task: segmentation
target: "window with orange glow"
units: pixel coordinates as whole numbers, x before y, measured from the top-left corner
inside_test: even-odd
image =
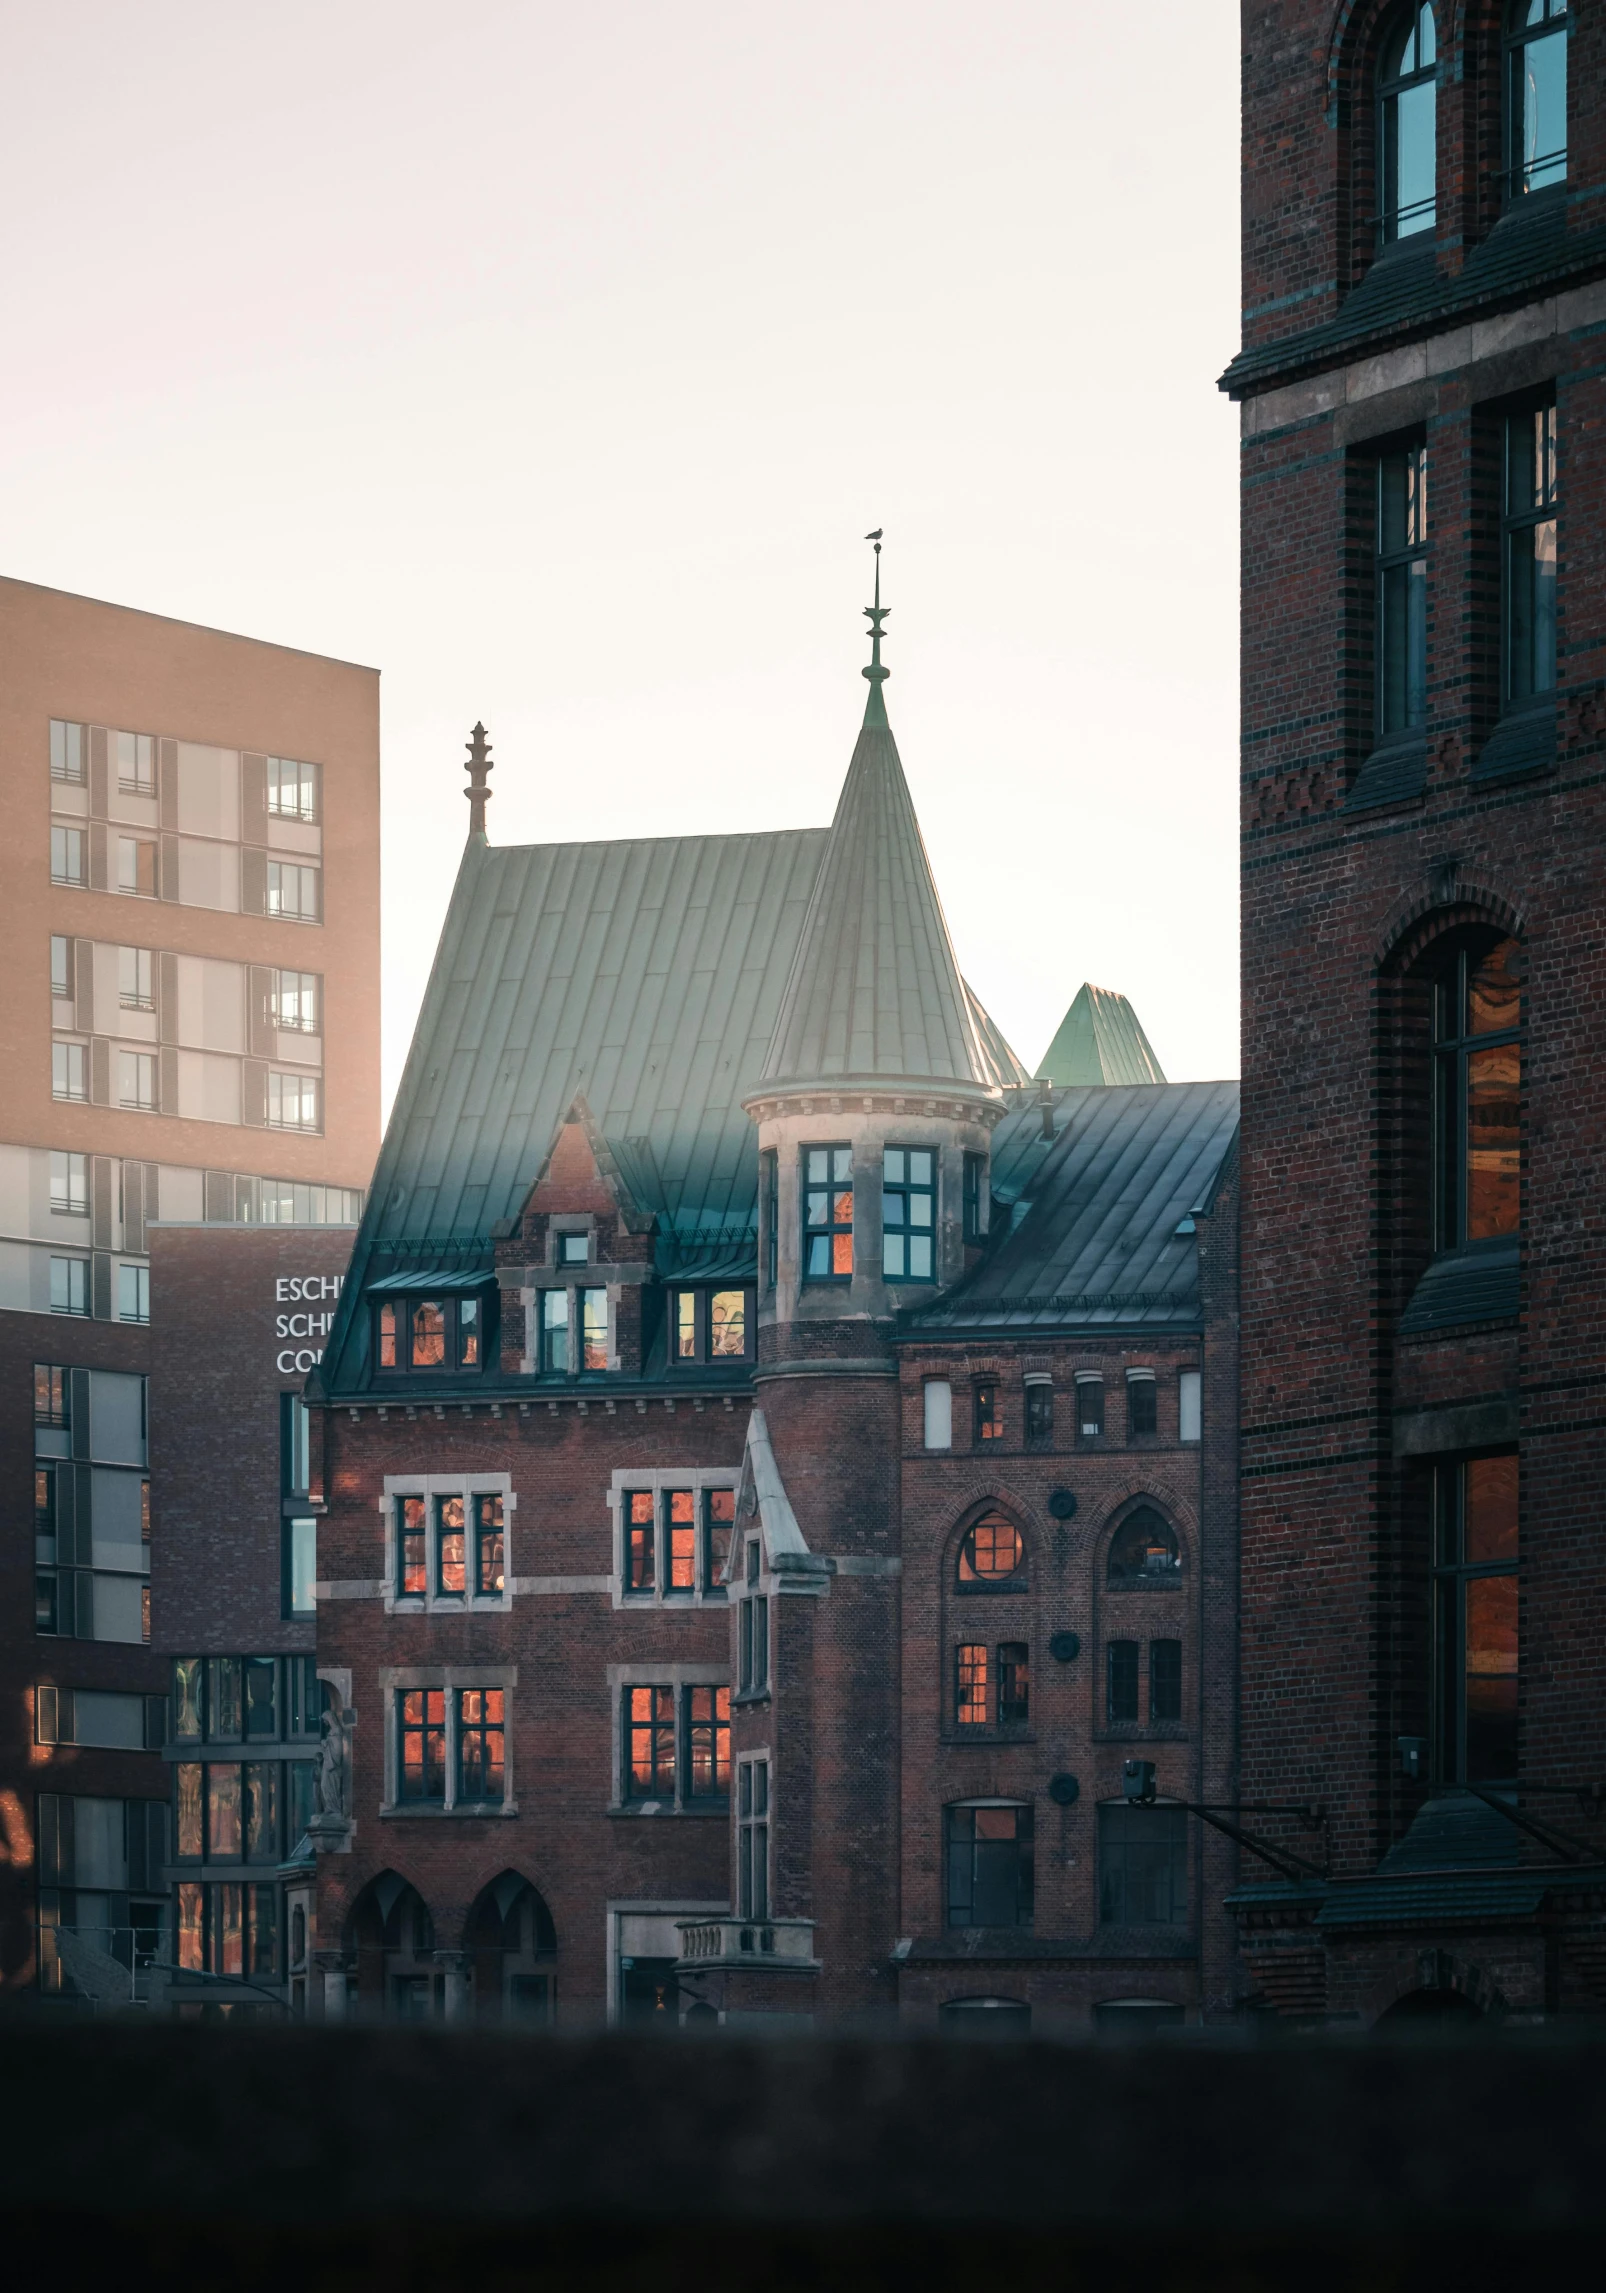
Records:
[[[445,1792],[446,1742],[444,1689],[404,1690],[398,1697],[399,1716],[400,1800],[426,1803],[443,1801]]]
[[[630,1491],[627,1497],[625,1591],[631,1594],[650,1594],[656,1586],[656,1497],[651,1490]]]
[[[674,1803],[676,1779],[676,1739],[674,1690],[670,1685],[631,1687],[624,1691],[625,1713],[625,1799]]]
[[[400,1500],[400,1574],[397,1592],[406,1597],[422,1597],[427,1589],[427,1557],[426,1502],[422,1497],[405,1497]]]
[[[1024,1574],[1025,1548],[1018,1528],[999,1513],[987,1513],[967,1530],[960,1546],[956,1579],[961,1589],[995,1588],[1018,1581]]]
[[[673,1490],[665,1494],[668,1559],[667,1592],[672,1595],[689,1596],[696,1590],[696,1497],[692,1490]]]
[[[464,1498],[452,1495],[437,1500],[437,1592],[449,1597],[461,1597],[467,1590],[467,1566]]]
[[[955,1717],[959,1726],[986,1726],[989,1716],[988,1648],[983,1644],[960,1644],[956,1650]]]
[[[457,1721],[458,1753],[457,1801],[500,1805],[504,1795],[504,1690],[488,1689],[459,1689]]]
[[[379,1317],[379,1367],[393,1370],[398,1366],[397,1351],[397,1335],[398,1309],[394,1303],[386,1303],[381,1306]]]
[[[410,1364],[415,1369],[443,1366],[445,1359],[445,1308],[437,1301],[420,1301],[411,1308]]]
[[[728,1797],[730,1749],[730,1689],[726,1686],[691,1686],[684,1691],[688,1766],[686,1798],[699,1801],[722,1801]]]
[[[1435,1181],[1434,1244],[1441,1251],[1517,1233],[1520,1219],[1521,1075],[1521,1001],[1527,961],[1518,942],[1509,939],[1481,948],[1461,946],[1447,960],[1433,984]]]
[[[505,1562],[503,1500],[500,1494],[480,1494],[473,1499],[476,1527],[476,1588],[481,1597],[500,1597],[504,1591],[504,1566]]]
[[[732,1489],[709,1489],[704,1492],[705,1519],[704,1530],[704,1589],[706,1597],[725,1598],[725,1588],[721,1580],[727,1564],[735,1515],[736,1491]]]
[[[853,1272],[853,1181],[852,1148],[844,1144],[803,1149],[804,1272],[806,1281],[850,1280]]]

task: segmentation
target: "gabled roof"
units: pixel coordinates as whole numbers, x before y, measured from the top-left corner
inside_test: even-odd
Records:
[[[1060,1086],[1091,1084],[1157,1084],[1166,1079],[1133,1007],[1124,994],[1084,983],[1073,1001],[1035,1074]]]
[[[1199,1310],[1197,1238],[1192,1214],[1207,1212],[1238,1125],[1238,1085],[1226,1082],[1127,1087],[1085,1086],[1052,1094],[1055,1128],[1052,1145],[1043,1139],[1040,1101],[1021,1093],[995,1135],[995,1152],[1018,1181],[1007,1232],[995,1240],[975,1273],[931,1309],[908,1318],[907,1334],[1058,1326],[1147,1325],[1197,1321]]]
[[[1001,1079],[984,1045],[956,959],[878,684],[873,684],[762,1073],[763,1084],[895,1081],[956,1084],[991,1091]]]
[[[758,1080],[829,833],[814,830],[499,848],[471,836],[465,848],[323,1368],[326,1391],[345,1390],[344,1346],[362,1295],[375,1281],[437,1269],[485,1278],[494,1230],[521,1209],[569,1109],[581,1098],[622,1191],[660,1233],[659,1259],[670,1269],[723,1270],[752,1263],[757,1201],[757,1138],[741,1101]]]

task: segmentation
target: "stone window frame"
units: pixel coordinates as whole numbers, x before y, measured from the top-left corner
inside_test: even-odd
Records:
[[[379,1668],[378,1679],[384,1734],[381,1797],[378,1812],[381,1819],[436,1821],[487,1821],[514,1818],[519,1814],[516,1791],[513,1710],[518,1678],[518,1665],[427,1665]],[[499,1689],[504,1692],[503,1799],[499,1804],[476,1801],[458,1803],[455,1798],[458,1758],[457,1691],[465,1689]],[[403,1801],[397,1795],[400,1749],[397,1710],[400,1695],[411,1690],[444,1690],[446,1721],[445,1797],[442,1803]]]
[[[518,1502],[507,1472],[403,1474],[385,1475],[382,1494],[376,1501],[384,1522],[385,1556],[382,1596],[386,1614],[494,1614],[510,1609],[514,1595],[513,1536]],[[438,1498],[457,1496],[467,1499],[488,1493],[501,1496],[503,1507],[503,1592],[490,1597],[471,1590],[460,1596],[438,1592]],[[400,1571],[399,1499],[422,1496],[426,1505],[427,1536],[426,1591],[422,1596],[399,1593]]]
[[[729,1659],[723,1662],[640,1660],[608,1665],[606,1672],[611,1718],[611,1748],[609,1814],[643,1819],[660,1815],[729,1818],[729,1798],[692,1801],[686,1788],[690,1764],[690,1753],[685,1691],[697,1687],[733,1688]],[[668,1687],[672,1691],[676,1737],[674,1802],[631,1800],[625,1796],[624,1779],[626,1752],[624,1701],[626,1690],[636,1687]],[[729,1755],[734,1778],[735,1753]]]
[[[610,1514],[610,1589],[612,1608],[661,1614],[666,1611],[696,1612],[706,1608],[724,1609],[728,1603],[725,1583],[712,1584],[702,1559],[706,1491],[718,1489],[739,1490],[742,1474],[740,1465],[722,1467],[615,1468],[606,1498]],[[697,1583],[691,1592],[666,1596],[662,1565],[655,1568],[655,1584],[650,1592],[625,1592],[626,1496],[649,1489],[653,1492],[655,1522],[661,1550],[663,1496],[667,1491],[692,1489],[696,1497],[699,1545]],[[732,1549],[737,1538],[732,1522]]]

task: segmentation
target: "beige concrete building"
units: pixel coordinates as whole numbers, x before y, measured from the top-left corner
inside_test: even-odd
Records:
[[[379,1136],[378,680],[377,671],[11,580],[0,580],[0,908],[9,992],[0,1001],[0,1664],[0,1983],[35,1979],[40,1924],[122,1963],[156,1953],[165,1856],[165,1779],[156,1752],[166,1678],[161,1614],[151,1611],[150,1556],[162,1519],[148,1479],[149,1229],[154,1222],[346,1225],[359,1215]],[[58,1956],[46,1940],[47,1988]]]

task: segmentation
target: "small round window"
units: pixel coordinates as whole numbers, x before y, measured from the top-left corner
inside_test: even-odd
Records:
[[[962,1539],[957,1573],[960,1587],[985,1588],[1002,1586],[1024,1574],[1025,1548],[1018,1529],[1001,1514],[989,1513],[973,1524]]]
[[[1180,1552],[1175,1534],[1156,1509],[1140,1506],[1119,1525],[1109,1550],[1107,1571],[1110,1581],[1163,1580],[1174,1577],[1180,1570]]]

